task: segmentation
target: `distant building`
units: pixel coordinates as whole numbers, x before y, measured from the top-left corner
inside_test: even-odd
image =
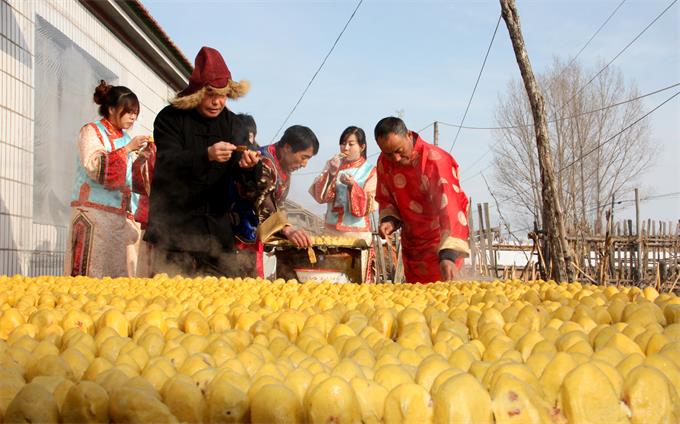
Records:
[[[324,232],[324,221],[321,217],[306,209],[297,203],[286,199],[285,206],[289,221],[293,225],[304,229],[312,235],[322,235]]]
[[[74,148],[80,125],[97,118],[96,106],[92,101],[92,93],[99,80],[130,87],[138,96],[141,103],[141,114],[131,134],[149,134],[156,114],[178,90],[186,86],[192,65],[137,0],[0,0],[0,274],[22,274],[27,275],[62,274],[63,255],[70,214],[69,206],[74,177],[76,153]]]

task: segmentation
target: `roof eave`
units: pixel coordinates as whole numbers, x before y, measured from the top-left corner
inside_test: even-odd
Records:
[[[190,64],[178,48],[172,44],[166,36],[166,40],[162,40],[158,35],[159,31],[164,34],[155,21],[144,18],[135,7],[140,5],[135,1],[108,0],[80,0],[81,3],[101,21],[120,39],[131,49],[167,83],[177,92],[186,87],[192,69]]]

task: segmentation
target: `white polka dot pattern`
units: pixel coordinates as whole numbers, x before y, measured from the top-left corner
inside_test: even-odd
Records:
[[[420,214],[423,212],[423,207],[417,202],[412,200],[409,204],[409,208],[414,212]]]
[[[467,219],[465,214],[463,211],[459,211],[458,214],[458,219],[460,224],[464,226],[467,226]]]
[[[406,187],[406,178],[403,174],[399,173],[394,176],[393,181],[394,184],[396,188],[402,189]]]
[[[421,191],[423,191],[425,193],[429,192],[430,188],[430,183],[429,179],[426,175],[422,175],[421,178]]]

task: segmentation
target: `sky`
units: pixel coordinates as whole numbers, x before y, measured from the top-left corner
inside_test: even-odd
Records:
[[[294,174],[289,198],[322,216],[326,207],[315,203],[307,191],[314,177],[337,150],[340,133],[349,125],[356,125],[366,130],[369,156],[379,151],[372,135],[376,123],[385,116],[400,114],[410,129],[421,130],[423,139],[433,141],[432,121],[460,124],[500,14],[500,1],[408,1],[364,0],[330,56],[285,127],[295,124],[310,126],[321,142],[320,152],[304,169]],[[235,80],[248,79],[252,88],[246,97],[227,104],[232,111],[252,114],[258,123],[258,142],[265,145],[277,140],[275,136],[358,4],[358,1],[311,1],[141,0],[144,5],[191,62],[202,45],[212,46],[222,52]],[[576,55],[622,0],[520,0],[516,1],[528,54],[536,75],[544,71],[556,57],[566,60]],[[641,210],[642,219],[679,220],[680,211],[680,95],[650,115],[651,143],[661,149],[653,166],[637,183],[642,198],[677,193],[642,201]],[[676,3],[613,63],[628,83],[635,83],[642,94],[680,82],[680,4]],[[627,0],[578,58],[584,68],[597,71],[597,63],[607,63],[674,0]],[[502,20],[464,124],[469,126],[494,127],[494,112],[510,81],[520,76],[506,26]],[[451,152],[460,166],[462,187],[474,203],[490,202],[493,223],[497,221],[496,207],[482,176],[493,185],[490,146],[496,139],[490,130],[462,130]],[[679,86],[643,99],[645,109],[649,111],[680,90]],[[440,125],[439,141],[442,148],[451,149],[457,128]],[[619,218],[634,218],[633,202],[618,205]],[[632,191],[622,197],[634,198]]]

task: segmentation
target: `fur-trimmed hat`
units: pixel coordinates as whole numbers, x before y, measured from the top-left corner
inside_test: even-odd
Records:
[[[216,49],[204,46],[200,50],[195,59],[195,65],[189,80],[189,86],[178,94],[178,98],[190,95],[207,86],[219,89],[227,87],[232,78],[231,73],[222,56]]]

